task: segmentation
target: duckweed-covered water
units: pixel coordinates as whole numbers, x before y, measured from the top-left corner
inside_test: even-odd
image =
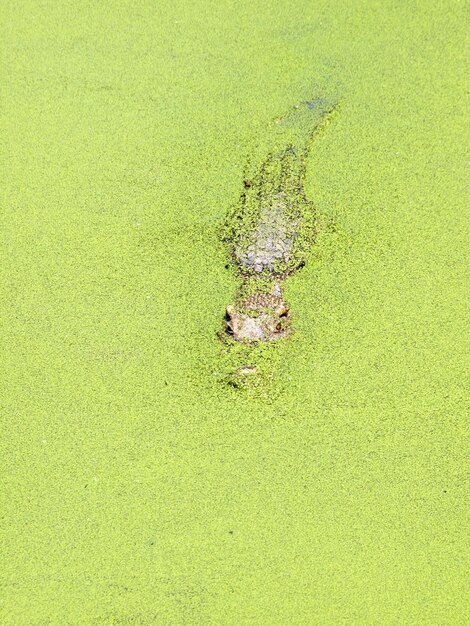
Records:
[[[470,275],[468,43],[468,2],[386,1],[315,1],[73,2],[5,0],[2,5],[2,283],[3,355],[2,516],[3,546],[1,622],[6,625],[162,625],[468,624],[468,539],[466,534],[470,340],[468,329]],[[230,350],[218,337],[225,306],[234,298],[238,284],[220,239],[220,227],[241,193],[246,172],[255,171],[271,145],[272,122],[299,101],[324,97],[341,102],[338,114],[312,147],[305,184],[317,210],[320,232],[308,265],[285,284],[297,331],[290,341],[256,349],[262,377],[251,387],[228,385],[229,370],[251,358],[244,346]]]

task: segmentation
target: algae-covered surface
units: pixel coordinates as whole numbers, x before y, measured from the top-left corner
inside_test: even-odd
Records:
[[[468,624],[468,477],[470,226],[468,60],[469,5],[467,1],[307,1],[79,2],[3,0],[2,5],[2,381],[2,625],[153,625]],[[221,226],[242,192],[244,176],[257,169],[271,147],[273,122],[297,102],[318,98],[341,102],[337,116],[313,142],[304,183],[318,217],[318,234],[306,266],[285,282],[296,332],[290,339],[255,348],[226,346],[218,337],[225,306],[235,297],[238,281],[220,239]],[[260,371],[253,386],[229,385],[230,369],[255,358]]]

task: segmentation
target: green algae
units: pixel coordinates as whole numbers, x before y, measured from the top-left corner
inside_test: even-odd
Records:
[[[3,2],[2,179],[3,320],[2,465],[2,624],[21,624],[463,624],[468,622],[468,543],[466,539],[469,357],[468,312],[470,230],[468,220],[468,25],[465,2],[319,2],[313,3],[67,3]],[[318,136],[307,163],[306,189],[322,221],[306,267],[288,280],[286,295],[295,314],[296,334],[273,353],[260,347],[257,362],[266,376],[255,390],[220,382],[230,371],[217,334],[223,312],[238,284],[219,239],[219,226],[239,196],[240,186],[272,149],[272,121],[295,102],[324,94],[343,103],[332,129]],[[241,345],[238,363],[251,364]]]

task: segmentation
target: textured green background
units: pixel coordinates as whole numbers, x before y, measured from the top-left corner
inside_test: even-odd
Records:
[[[467,0],[241,1],[132,1],[2,0],[2,195],[3,371],[3,512],[2,625],[151,625],[469,624],[466,527],[470,346],[468,326],[470,278],[468,40],[470,6]],[[224,307],[233,297],[236,285],[217,237],[217,228],[240,192],[245,164],[263,153],[272,120],[300,99],[325,95],[342,98],[341,113],[316,142],[309,165],[308,190],[329,227],[322,233],[309,266],[291,280],[287,293],[296,317],[297,334],[278,350],[271,383],[259,391],[234,390],[220,380],[225,358],[216,335]]]

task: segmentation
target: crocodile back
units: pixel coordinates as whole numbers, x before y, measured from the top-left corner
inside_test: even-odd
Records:
[[[246,187],[235,210],[229,217],[226,227],[226,240],[230,246],[233,258],[238,269],[243,275],[273,277],[286,276],[303,264],[305,245],[298,245],[306,222],[313,216],[313,204],[307,199],[304,189],[304,180],[307,158],[313,136],[334,109],[331,103],[322,99],[303,102],[286,115],[276,120],[275,142],[280,148],[273,150],[266,158],[253,179],[246,182]]]

